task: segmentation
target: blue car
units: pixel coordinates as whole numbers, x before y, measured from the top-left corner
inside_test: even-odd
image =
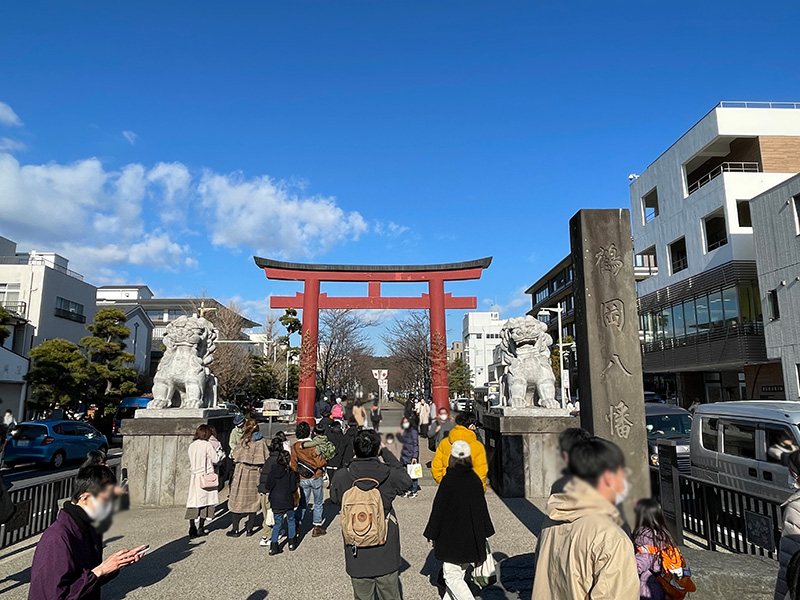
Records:
[[[43,420],[19,423],[8,440],[5,449],[5,463],[9,466],[18,463],[26,463],[30,462],[48,464],[56,469],[61,468],[66,461],[83,459],[92,450],[108,451],[108,439],[95,428],[85,423],[68,420]]]

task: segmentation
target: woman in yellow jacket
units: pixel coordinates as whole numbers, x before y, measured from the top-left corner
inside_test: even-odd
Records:
[[[463,441],[470,445],[473,469],[480,478],[485,492],[487,483],[488,465],[484,446],[477,438],[475,431],[477,423],[476,415],[472,412],[462,412],[457,415],[455,422],[456,424],[447,437],[442,440],[437,449],[431,467],[431,473],[437,483],[441,482],[447,470],[451,453],[452,444],[457,441]]]

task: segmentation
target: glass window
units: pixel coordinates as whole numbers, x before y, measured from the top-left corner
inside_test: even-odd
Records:
[[[672,316],[672,311],[671,307],[665,307],[661,312],[661,324],[664,338],[668,339],[673,337]]]
[[[748,283],[743,283],[739,285],[739,297],[740,315],[744,324],[757,322],[761,320],[760,305],[757,293],[752,284]]]
[[[727,244],[728,243],[724,209],[720,209],[703,219],[704,224],[707,250],[709,252]]]
[[[672,316],[674,336],[677,337],[683,337],[686,333],[685,328],[684,317],[683,304],[677,304],[672,307]]]
[[[72,313],[82,315],[84,311],[84,305],[74,302],[73,302],[61,297],[57,297],[56,302],[56,308]]]
[[[722,300],[722,292],[720,291],[710,293],[708,297],[709,305],[709,316],[711,327],[721,327],[724,321],[724,314]]]
[[[20,288],[20,283],[0,283],[0,305],[13,304],[19,302]]]
[[[786,457],[793,452],[800,449],[794,436],[788,428],[783,426],[768,424],[764,426],[766,442],[766,456],[768,462],[782,464]]]
[[[797,235],[800,235],[800,195],[798,195],[793,197],[793,202],[794,214],[796,230]]]
[[[748,200],[737,200],[737,213],[739,225],[741,227],[746,227],[751,228],[752,226],[751,213],[750,208],[750,204]]]
[[[733,456],[754,459],[756,458],[756,446],[755,442],[756,430],[755,426],[742,423],[723,422],[723,453]]]
[[[684,314],[686,335],[694,335],[697,331],[696,324],[695,303],[694,299],[684,301]]]
[[[767,298],[768,302],[770,317],[771,320],[776,320],[780,318],[780,310],[778,298],[777,290],[770,290],[767,294]]]
[[[718,451],[718,442],[717,419],[701,418],[701,438],[703,447],[712,451]]]
[[[739,320],[738,294],[735,285],[722,290],[723,307],[725,320],[727,325],[737,324]]]
[[[654,415],[646,417],[646,422],[647,436],[650,441],[654,442],[659,439],[672,439],[690,436],[692,421],[692,416],[685,414],[666,414],[664,415]]]
[[[709,328],[709,320],[708,299],[706,296],[702,296],[695,299],[696,313],[696,328],[698,333],[706,332]]]
[[[476,333],[478,334],[475,334],[476,339],[482,339],[482,334],[480,333]]]
[[[164,321],[164,309],[149,309],[145,311],[150,318],[150,319],[156,321]]]
[[[183,309],[169,309],[168,312],[168,320],[171,321],[181,316],[188,315],[187,311]]]

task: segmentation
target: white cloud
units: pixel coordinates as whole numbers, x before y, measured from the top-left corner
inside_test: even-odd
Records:
[[[23,124],[20,118],[8,104],[0,102],[0,124],[7,126],[22,126]]]
[[[349,240],[357,240],[369,227],[359,212],[346,212],[337,205],[333,197],[299,196],[287,183],[277,182],[266,176],[246,180],[241,173],[221,175],[206,171],[201,178],[198,189],[202,203],[210,212],[212,241],[215,245],[233,248],[246,245],[261,253],[286,257],[308,257],[327,252],[336,245]]]
[[[501,304],[492,299],[486,298],[482,300],[483,304],[489,307],[489,309],[500,313],[502,318],[507,318],[524,315],[530,309],[531,303],[531,296],[525,293],[526,287],[524,286],[515,290],[509,297],[507,302]]]
[[[180,163],[158,163],[148,172],[147,181],[160,185],[163,191],[163,201],[161,207],[161,219],[164,224],[185,224],[188,220],[188,195],[191,187],[192,177],[187,167]]]
[[[6,137],[0,137],[0,152],[10,152],[23,151],[27,148],[24,143],[14,139]]]
[[[135,145],[137,140],[138,136],[139,135],[134,132],[129,130],[124,130],[122,133],[123,137],[132,145]]]
[[[392,221],[384,222],[386,221],[376,221],[373,228],[374,232],[379,235],[390,237],[397,237],[410,230],[409,227],[400,225]]]

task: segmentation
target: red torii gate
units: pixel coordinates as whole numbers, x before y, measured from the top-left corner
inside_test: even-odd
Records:
[[[263,268],[268,279],[304,282],[304,290],[293,296],[273,296],[270,300],[271,309],[302,309],[302,337],[298,405],[298,420],[313,423],[313,409],[315,400],[319,313],[319,309],[428,309],[430,313],[432,380],[433,400],[437,407],[449,410],[446,341],[445,309],[476,309],[477,297],[455,297],[444,291],[444,282],[480,279],[483,270],[490,266],[492,257],[466,262],[444,264],[400,266],[366,265],[331,265],[292,263],[254,257],[257,267]],[[368,282],[368,297],[330,297],[325,293],[320,293],[321,281],[330,282]],[[428,282],[428,293],[417,297],[385,297],[381,295],[381,282]]]

